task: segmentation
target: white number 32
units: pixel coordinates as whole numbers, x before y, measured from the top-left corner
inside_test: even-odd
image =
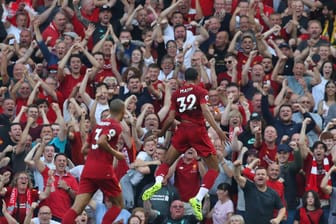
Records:
[[[180,103],[179,112],[182,113],[187,110],[192,110],[196,108],[194,108],[196,101],[196,96],[193,94],[191,94],[185,97],[181,97],[177,98],[177,102],[179,102]]]

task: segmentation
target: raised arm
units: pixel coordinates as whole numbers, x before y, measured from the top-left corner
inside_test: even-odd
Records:
[[[217,124],[207,104],[201,104],[201,109],[204,116],[206,120],[209,124],[216,132],[221,140],[224,141],[228,141],[228,139],[225,134],[220,128]]]
[[[221,125],[226,126],[229,124],[229,113],[231,110],[233,102],[233,98],[231,94],[229,97],[228,95],[227,103],[225,108],[222,114],[221,119]]]
[[[232,53],[236,55],[237,55],[238,51],[236,50],[236,46],[237,40],[242,33],[240,30],[236,32],[232,40],[231,41],[227,51],[229,52],[227,53]]]
[[[37,98],[37,96],[39,92],[39,88],[41,84],[41,83],[39,80],[34,87],[28,98],[27,103],[27,105],[30,105],[34,103],[34,102]]]
[[[25,148],[24,146],[25,146],[29,131],[31,126],[34,122],[33,118],[29,117],[28,117],[26,125],[23,131],[20,139],[18,143],[15,147],[14,154],[17,155],[23,153]]]
[[[79,92],[79,93],[82,98],[84,103],[89,107],[92,99],[91,98],[87,92],[86,94],[86,91],[87,83],[91,75],[92,69],[87,69],[83,80],[82,81],[80,85]]]
[[[67,129],[66,124],[62,115],[62,113],[58,103],[52,103],[52,108],[55,112],[57,117],[55,123],[58,123],[60,126],[60,130],[58,134],[58,137],[60,141],[64,141],[66,139],[67,135]]]
[[[201,25],[194,21],[190,22],[190,25],[194,26],[198,28],[199,28],[199,33],[201,33],[197,36],[196,37],[196,42],[197,40],[199,44],[203,43],[205,41],[209,38],[209,34],[207,30]]]
[[[247,59],[245,66],[244,64],[243,68],[244,66],[242,73],[242,77],[241,84],[242,86],[246,86],[247,85],[249,80],[248,78],[248,74],[250,70],[251,65],[253,58],[257,55],[258,51],[256,50],[254,50],[249,53],[248,61]]]
[[[241,168],[242,162],[240,160],[236,160],[236,162],[235,160],[233,164],[234,166],[234,178],[240,187],[243,188],[245,187],[247,179],[241,175]]]
[[[81,1],[77,0],[73,0],[73,6],[76,16],[81,23],[86,27],[89,26],[90,22],[89,20],[82,16],[82,14],[80,10],[79,2]]]
[[[9,84],[10,78],[8,74],[7,68],[8,64],[8,60],[7,55],[8,57],[9,51],[10,51],[8,47],[4,48],[3,47],[1,54],[2,52],[1,65],[0,69],[2,80],[2,85],[6,86],[7,85]]]
[[[39,149],[40,145],[41,144],[37,144],[29,151],[24,160],[24,162],[30,166],[35,167],[35,163],[33,159],[33,157],[38,147]]]
[[[143,9],[143,7],[140,3],[137,8],[133,11],[131,15],[129,15],[127,20],[125,24],[126,29],[129,30],[133,30],[133,27],[132,22],[134,18],[139,11]]]
[[[78,46],[75,44],[71,46],[71,47],[65,55],[61,60],[61,61],[58,62],[58,70],[57,77],[59,82],[61,82],[63,80],[64,76],[64,69],[71,55],[74,48],[74,46]]]
[[[309,152],[311,155],[311,152],[308,146],[307,147],[306,136],[306,132],[307,124],[311,122],[311,119],[309,118],[305,118],[302,123],[300,134],[299,141],[299,148],[303,159],[304,159],[308,156]]]
[[[42,138],[42,143],[38,143],[37,150],[34,156],[33,155],[33,160],[35,164],[35,166],[40,173],[44,172],[43,171],[46,167],[46,165],[42,162],[40,158],[42,155],[46,144],[44,140]]]
[[[275,67],[274,68],[272,72],[272,74],[271,78],[274,82],[275,81],[279,83],[282,83],[285,78],[284,76],[279,75],[280,71],[282,71],[284,66],[287,59],[287,57],[285,56],[281,56],[278,60]]]
[[[55,8],[57,4],[58,0],[53,0],[53,1],[49,8],[46,9],[48,10],[43,11],[43,13],[38,16],[38,19],[42,25],[48,18],[49,18],[52,12]]]

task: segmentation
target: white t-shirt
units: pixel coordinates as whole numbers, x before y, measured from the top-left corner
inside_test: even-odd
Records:
[[[103,104],[97,103],[96,111],[95,112],[95,116],[96,122],[98,125],[101,121],[101,116],[102,112],[109,109],[109,106],[107,102],[107,104]],[[90,102],[89,108],[91,109],[93,106],[94,102],[95,101],[91,99]]]
[[[37,217],[36,217],[31,220],[34,224],[40,224],[39,218]],[[61,223],[56,221],[50,220],[49,224],[61,224]]]

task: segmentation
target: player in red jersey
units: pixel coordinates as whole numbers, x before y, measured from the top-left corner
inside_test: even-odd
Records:
[[[81,177],[79,185],[79,190],[72,208],[64,215],[62,222],[64,224],[73,224],[76,217],[81,214],[85,207],[89,202],[95,192],[99,189],[103,192],[105,197],[107,197],[111,200],[112,204],[121,208],[123,207],[122,195],[120,187],[112,165],[114,157],[119,160],[124,159],[123,153],[119,152],[116,147],[120,135],[122,131],[122,128],[119,122],[123,119],[125,107],[123,102],[117,98],[110,103],[110,117],[101,121],[100,123],[95,126],[89,138],[89,141],[91,145],[91,149],[88,154],[86,162]],[[104,216],[102,224],[111,224],[113,220],[113,213],[112,209],[109,209]]]
[[[198,85],[200,77],[196,70],[193,68],[188,68],[185,72],[186,83],[179,89],[174,92],[171,99],[172,104],[170,112],[167,119],[162,128],[162,133],[165,132],[172,123],[176,117],[181,122],[172,139],[172,143],[162,163],[156,172],[156,183],[150,188],[145,191],[142,197],[143,200],[147,200],[161,188],[164,178],[167,174],[170,166],[178,157],[192,146],[197,151],[198,155],[202,157],[208,166],[208,170],[203,179],[203,184],[195,197],[190,199],[189,202],[193,209],[196,217],[198,220],[202,220],[202,206],[201,202],[204,197],[212,186],[218,174],[218,162],[216,156],[216,151],[208,135],[205,124],[205,119],[214,129],[222,140],[226,140],[226,136],[216,123],[207,105],[207,91]]]

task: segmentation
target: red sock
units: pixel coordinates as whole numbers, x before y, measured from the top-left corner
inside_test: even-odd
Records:
[[[161,176],[165,177],[168,173],[169,169],[169,165],[166,163],[162,163],[158,168],[155,174],[155,176]]]
[[[213,169],[209,169],[206,173],[203,178],[203,182],[201,186],[206,188],[210,190],[213,185],[218,175],[218,171],[217,171]]]
[[[75,211],[76,210],[70,209],[65,213],[65,214],[62,219],[62,224],[71,224],[75,223],[75,220],[78,215]]]
[[[116,206],[112,206],[105,214],[102,221],[102,224],[110,224],[114,222],[117,217],[120,213],[121,212],[121,208],[120,208]]]

